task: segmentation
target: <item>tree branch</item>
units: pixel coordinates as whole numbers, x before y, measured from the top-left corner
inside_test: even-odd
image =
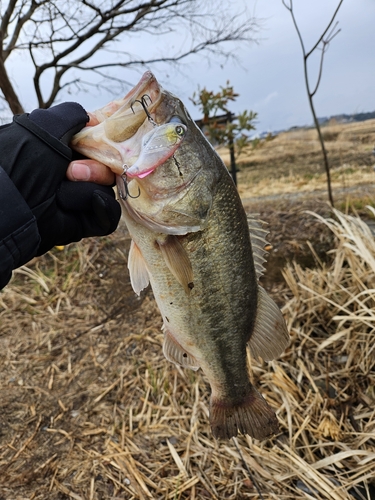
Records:
[[[0,88],[3,93],[4,97],[8,103],[11,110],[13,114],[19,114],[24,112],[23,108],[19,100],[9,79],[4,63],[4,62],[0,57]]]
[[[27,12],[23,16],[19,15],[17,17],[17,21],[13,33],[9,42],[7,46],[3,51],[4,57],[4,62],[16,46],[17,41],[20,35],[21,31],[24,26],[31,18],[37,7],[45,3],[48,0],[44,0],[39,4],[33,1],[32,1],[30,6]],[[20,11],[21,12],[22,8]]]
[[[330,28],[342,4],[344,0],[340,0],[338,5],[327,27],[316,43],[312,48],[306,55],[306,57],[309,57],[315,50],[322,41],[323,41],[324,37]]]
[[[7,36],[9,22],[16,5],[17,1],[18,0],[10,0],[8,4],[7,8],[4,13],[1,20],[0,27],[0,38],[1,46],[3,46],[3,43]]]
[[[51,105],[57,97],[59,92],[70,84],[76,86],[84,85],[76,75],[67,79],[65,75],[71,70],[100,72],[104,68],[126,68],[161,62],[177,64],[190,55],[199,54],[216,54],[222,58],[235,57],[233,46],[226,51],[222,45],[232,41],[244,42],[255,41],[250,34],[256,32],[257,24],[245,13],[234,14],[224,0],[211,0],[210,4],[196,0],[114,0],[106,2],[99,0],[82,0],[78,2],[71,0],[10,0],[5,13],[0,22],[3,38],[11,31],[8,46],[2,45],[3,54],[7,57],[15,51],[28,51],[28,56],[34,67],[33,82],[39,106],[44,107]],[[97,56],[106,49],[110,49],[117,40],[123,42],[125,34],[129,36],[136,33],[148,33],[159,37],[165,34],[176,34],[179,40],[185,40],[181,50],[172,52],[172,47],[162,55],[144,57],[140,54],[133,56],[126,54],[126,59],[115,59],[121,56],[120,51],[112,51],[103,63]],[[102,76],[109,81],[115,77],[109,72]],[[52,81],[44,76],[52,73]],[[51,86],[45,86],[46,80]],[[182,31],[186,36],[181,38]]]

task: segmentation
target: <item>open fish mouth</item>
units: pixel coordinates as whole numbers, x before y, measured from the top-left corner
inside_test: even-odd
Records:
[[[148,132],[162,124],[156,123],[154,113],[162,100],[162,88],[152,73],[147,71],[136,86],[122,99],[114,101],[91,113],[89,125],[74,136],[71,142],[71,147],[76,151],[90,158],[95,159],[105,164],[117,174],[122,174],[124,170],[124,164],[128,169],[136,162],[141,152],[142,144],[142,139]]]
[[[139,111],[146,106],[150,111],[159,103],[161,95],[162,89],[156,78],[151,71],[146,71],[143,75],[140,81],[136,84],[134,88],[127,93],[124,98],[112,101],[103,107],[99,109],[89,113],[90,117],[90,125],[96,125],[111,117],[115,122],[117,117],[126,113],[130,117],[129,128],[132,124],[130,111],[131,109],[133,115],[136,114],[137,109],[136,102],[140,105]],[[120,131],[117,131],[114,135],[118,136]]]
[[[124,200],[138,196],[138,194],[132,195],[127,184],[134,180],[143,180],[172,157],[180,146],[186,135],[188,127],[175,112],[173,105],[175,99],[167,95],[151,72],[147,71],[136,86],[122,99],[112,102],[90,114],[90,121],[88,126],[73,137],[71,144],[72,148],[90,158],[97,160],[106,165],[117,175],[117,184],[120,196]],[[178,163],[175,158],[175,163],[178,170]]]

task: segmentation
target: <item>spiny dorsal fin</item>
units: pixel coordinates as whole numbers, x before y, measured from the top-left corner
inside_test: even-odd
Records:
[[[132,239],[131,243],[128,258],[128,266],[130,277],[131,284],[134,291],[138,296],[142,290],[148,286],[149,282],[149,276],[144,258],[138,246],[137,246]]]
[[[160,249],[168,268],[178,281],[185,289],[187,293],[194,287],[193,280],[193,272],[191,263],[189,257],[177,236],[172,235],[168,235],[165,239],[156,241]]]
[[[166,359],[173,363],[180,365],[184,367],[189,368],[195,371],[199,369],[199,365],[194,357],[190,355],[187,351],[185,351],[168,330],[164,321],[164,333],[163,352]]]
[[[264,273],[265,269],[263,265],[266,261],[266,257],[269,253],[264,249],[269,244],[266,239],[266,238],[269,233],[269,231],[263,228],[267,223],[258,219],[258,214],[251,214],[247,216],[247,217],[250,236],[253,253],[253,256],[256,274],[258,280]]]
[[[285,321],[279,308],[272,299],[262,287],[258,284],[258,290],[257,313],[254,328],[248,344],[252,355],[255,357],[259,356],[267,362],[281,355],[289,343],[290,339]]]

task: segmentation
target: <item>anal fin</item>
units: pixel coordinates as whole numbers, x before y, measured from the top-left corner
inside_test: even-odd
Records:
[[[163,352],[165,357],[171,362],[182,366],[186,368],[189,368],[195,371],[199,369],[199,365],[196,359],[192,356],[185,350],[182,347],[169,332],[164,325],[164,335]]]
[[[285,321],[280,310],[276,304],[262,287],[258,285],[258,302],[257,313],[254,328],[248,344],[252,355],[256,357],[260,356],[263,360],[268,361],[280,356],[290,342],[290,338]]]

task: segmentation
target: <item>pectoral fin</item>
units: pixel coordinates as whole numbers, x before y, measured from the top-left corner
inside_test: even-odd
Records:
[[[163,351],[164,355],[169,361],[182,366],[186,368],[189,368],[195,371],[199,369],[199,366],[195,358],[182,348],[180,344],[177,342],[164,325],[164,336]]]
[[[259,356],[266,361],[272,360],[282,354],[282,353],[289,343],[290,339],[288,331],[283,317],[279,308],[263,288],[258,285],[258,306],[254,329],[248,344],[252,355],[255,357]]]
[[[169,235],[162,241],[156,240],[165,261],[169,269],[178,281],[185,289],[187,293],[194,287],[193,278],[193,271],[189,257],[177,236]]]
[[[142,254],[138,246],[137,246],[132,239],[131,243],[128,258],[128,265],[131,283],[133,290],[138,296],[142,290],[148,286],[149,282],[149,276],[145,262]]]

